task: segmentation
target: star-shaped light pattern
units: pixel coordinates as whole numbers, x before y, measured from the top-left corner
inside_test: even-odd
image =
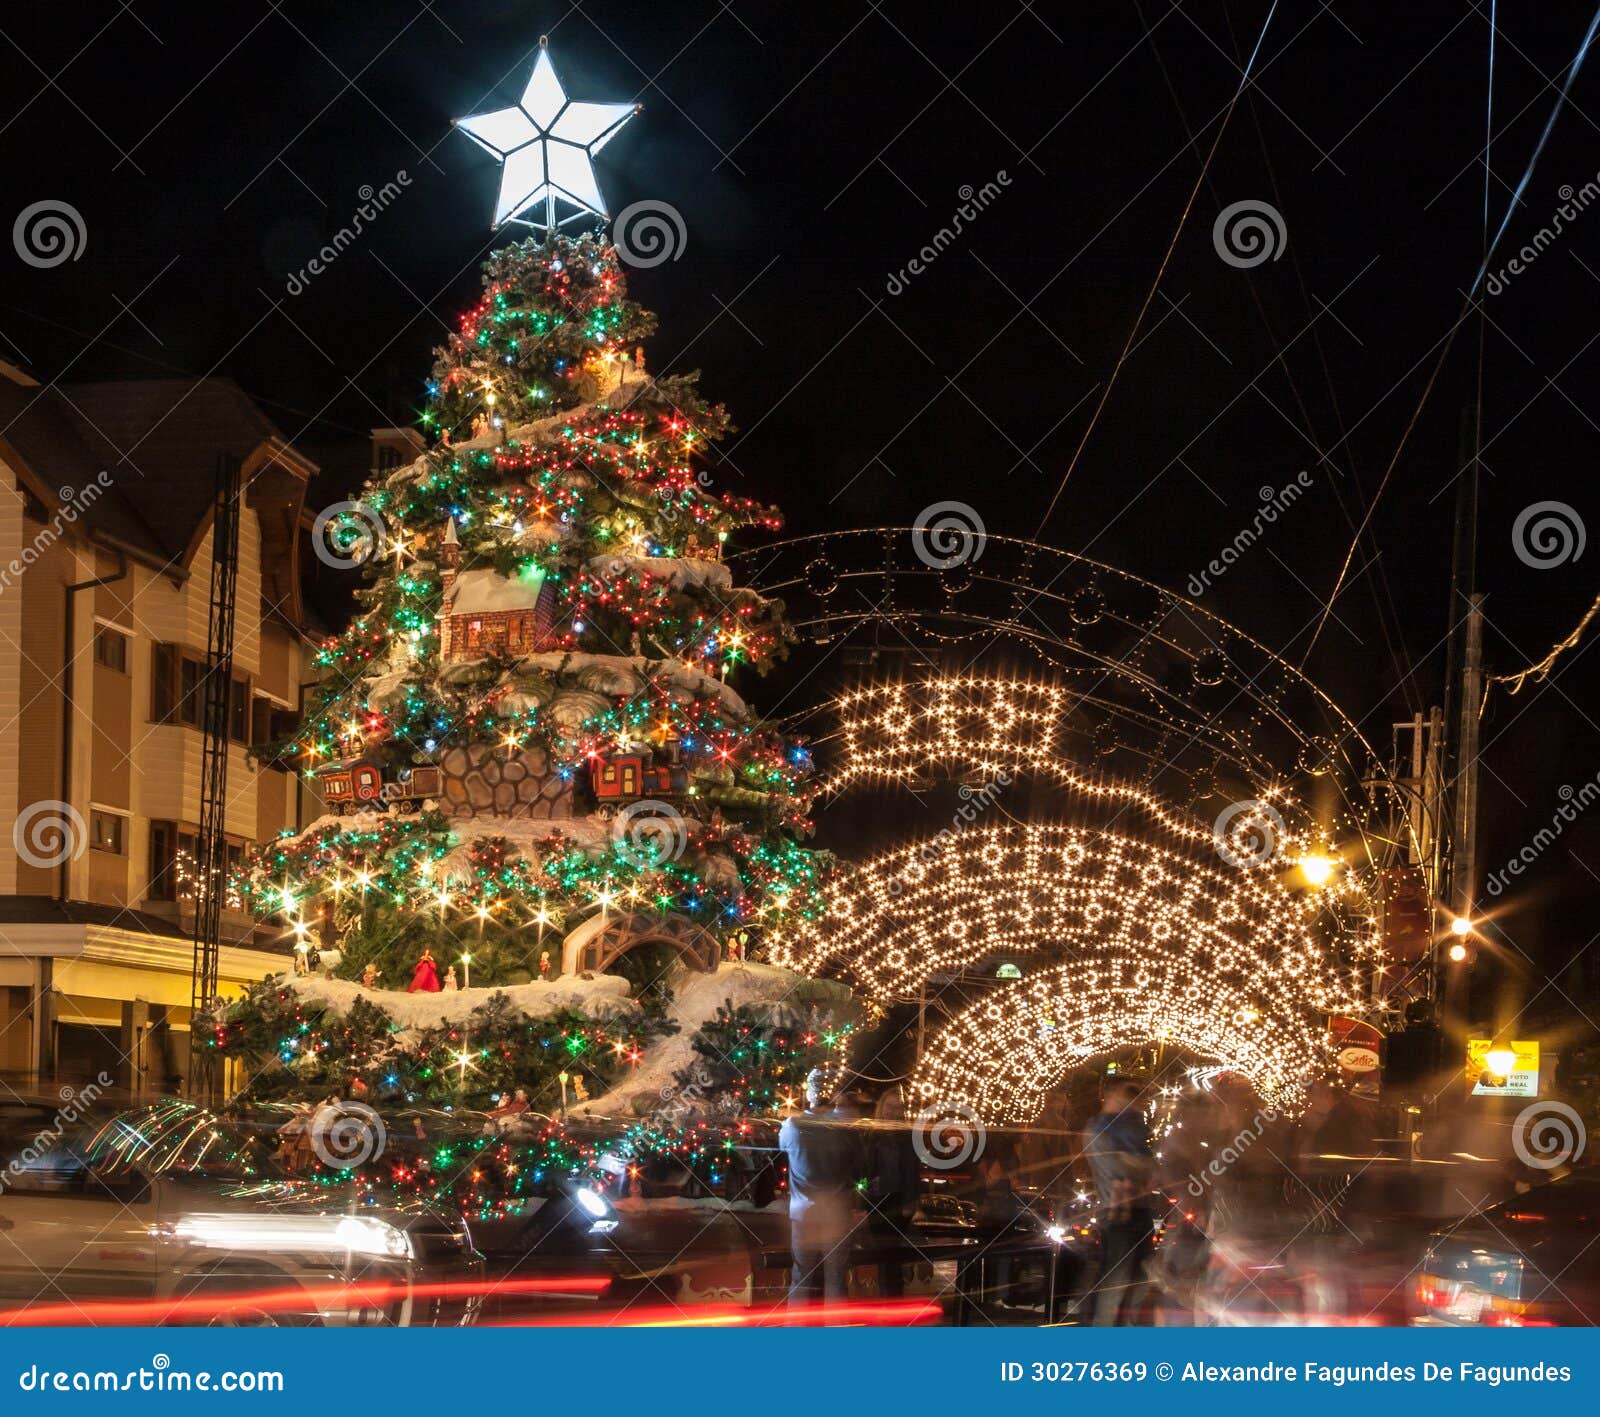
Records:
[[[504,165],[493,226],[515,221],[552,230],[565,222],[591,214],[603,218],[608,215],[594,172],[592,158],[639,109],[635,104],[569,101],[542,40],[537,60],[519,105],[456,120],[457,126]],[[558,208],[564,205],[576,209],[558,221]]]

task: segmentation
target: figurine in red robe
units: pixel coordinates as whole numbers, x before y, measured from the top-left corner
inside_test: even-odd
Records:
[[[422,957],[416,965],[412,981],[408,987],[408,992],[441,992],[441,986],[436,965],[431,953],[431,947],[425,946]]]

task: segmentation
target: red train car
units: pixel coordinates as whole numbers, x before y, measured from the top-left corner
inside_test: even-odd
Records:
[[[324,765],[315,772],[328,811],[337,815],[369,810],[384,811],[392,807],[401,812],[418,812],[424,799],[439,797],[442,792],[442,773],[436,765],[402,769],[386,778],[383,766],[377,759],[364,757]]]
[[[596,801],[603,805],[610,803],[619,804],[637,799],[680,794],[687,790],[687,771],[679,765],[657,763],[649,751],[614,753],[590,762],[590,782]]]

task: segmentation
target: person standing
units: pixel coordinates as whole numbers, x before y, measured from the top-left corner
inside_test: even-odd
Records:
[[[1093,1320],[1096,1326],[1118,1326],[1136,1318],[1143,1297],[1145,1267],[1153,1248],[1155,1210],[1150,1196],[1155,1164],[1148,1129],[1138,1107],[1139,1088],[1134,1082],[1119,1079],[1108,1090],[1100,1113],[1088,1124],[1086,1148],[1100,1201],[1103,1259]]]
[[[909,1243],[911,1226],[920,1201],[922,1167],[899,1085],[892,1085],[881,1094],[874,1113],[871,1203],[868,1223],[875,1247],[882,1252],[903,1250]],[[879,1294],[883,1297],[902,1297],[904,1290],[904,1264],[892,1255],[883,1255],[879,1261]]]
[[[806,1078],[806,1111],[785,1120],[779,1132],[779,1147],[787,1156],[789,1176],[789,1206],[792,1264],[788,1303],[793,1307],[820,1299],[827,1303],[841,1302],[847,1295],[849,1244],[853,1209],[851,1153],[846,1125],[830,1115],[820,1068]]]

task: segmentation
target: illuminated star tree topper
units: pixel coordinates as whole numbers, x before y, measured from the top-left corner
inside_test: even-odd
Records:
[[[455,125],[501,162],[503,168],[493,227],[514,221],[551,231],[566,223],[592,215],[603,218],[608,215],[592,164],[594,156],[640,108],[637,104],[570,101],[549,57],[546,38],[541,37],[537,60],[522,97],[516,105],[455,120]]]

